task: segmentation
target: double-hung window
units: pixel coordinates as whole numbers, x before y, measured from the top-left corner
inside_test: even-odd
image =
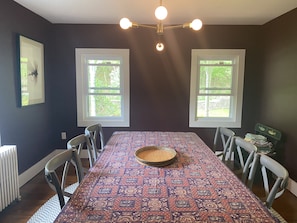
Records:
[[[241,127],[242,104],[243,92],[244,69],[245,57],[245,50],[239,49],[232,50],[220,49],[193,49],[192,52],[191,75],[190,98],[189,123],[189,127]]]
[[[76,48],[76,81],[77,87],[77,116],[78,126],[84,127],[96,123],[100,123],[106,127],[129,127],[129,97],[130,88],[129,90],[129,49],[88,49]]]

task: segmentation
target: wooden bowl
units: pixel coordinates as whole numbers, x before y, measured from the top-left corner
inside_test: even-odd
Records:
[[[152,146],[145,146],[136,150],[135,155],[136,159],[140,162],[147,165],[160,167],[161,166],[165,166],[170,164],[174,162],[175,159],[177,154],[175,150],[171,148],[166,147]]]

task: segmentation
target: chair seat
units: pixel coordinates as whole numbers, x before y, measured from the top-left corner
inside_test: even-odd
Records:
[[[57,194],[52,197],[37,210],[34,214],[27,222],[28,223],[53,223],[56,218],[59,214],[61,210],[59,202],[58,195]],[[74,192],[78,186],[78,182],[77,182],[65,188],[65,191],[69,193],[74,193]],[[65,202],[68,202],[69,199],[70,198],[65,196]]]

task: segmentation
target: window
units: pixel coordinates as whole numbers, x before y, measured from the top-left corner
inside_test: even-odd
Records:
[[[77,116],[78,126],[84,127],[98,122],[107,127],[129,127],[129,98],[130,100],[129,91],[129,49],[76,49],[76,73],[77,95]]]
[[[214,49],[193,49],[192,52],[191,77],[190,96],[189,127],[215,127],[219,126],[226,127],[241,127],[242,104],[243,92],[244,69],[245,55],[245,50],[240,49],[236,50]]]

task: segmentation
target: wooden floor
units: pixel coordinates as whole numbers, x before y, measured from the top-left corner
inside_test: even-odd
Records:
[[[21,187],[20,192],[22,197],[21,201],[15,202],[8,207],[0,213],[0,222],[25,223],[34,214],[36,210],[52,196],[55,194],[53,190],[51,190],[45,180],[43,170],[35,177],[25,185]],[[280,214],[290,223],[297,222],[297,197],[296,197],[288,191],[286,191],[283,196],[274,201],[273,208]],[[254,193],[261,194],[262,192],[259,187],[255,187]],[[70,178],[71,183],[75,181],[75,177]]]

